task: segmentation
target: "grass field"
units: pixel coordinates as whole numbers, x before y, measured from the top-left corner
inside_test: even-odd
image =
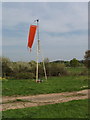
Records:
[[[47,83],[45,80],[43,83],[35,83],[35,81],[33,80],[3,80],[2,82],[2,86],[3,96],[21,95],[33,95],[37,94],[52,93],[56,93],[70,91],[76,91],[84,89],[87,89],[88,87],[88,77],[86,76],[64,76],[60,77],[52,77],[48,78],[48,79]]]
[[[67,72],[68,70],[70,72],[70,76],[53,77],[49,77],[47,82],[45,81],[41,83],[35,83],[35,80],[29,80],[31,79],[25,80],[16,80],[14,79],[2,80],[2,94],[3,96],[7,96],[28,95],[44,94],[49,93],[55,93],[66,92],[77,91],[90,88],[88,86],[88,76],[83,75],[81,76],[76,75],[84,71],[85,68],[67,68]],[[61,103],[41,106],[28,108],[19,109],[3,111],[3,119],[6,118],[19,118],[24,119],[29,118],[27,119],[34,118],[87,118],[88,116],[88,101],[86,100],[74,100],[69,102],[63,103]]]
[[[88,118],[88,101],[87,99],[85,100],[76,100],[64,103],[61,103],[50,105],[41,106],[29,108],[18,109],[12,110],[8,110],[3,112],[3,118],[28,118],[28,119],[31,118]]]

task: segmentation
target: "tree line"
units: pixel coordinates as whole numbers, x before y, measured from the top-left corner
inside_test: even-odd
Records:
[[[18,79],[27,79],[31,78],[29,79],[35,78],[36,74],[36,63],[35,61],[25,62],[20,61],[18,62],[14,62],[9,59],[10,58],[3,57],[1,59],[0,57],[1,64],[0,64],[2,67],[2,77],[8,77]],[[73,60],[68,61],[64,61],[60,60],[62,61],[59,60],[50,62],[48,58],[45,58],[44,60],[46,68],[47,76],[59,76],[68,75],[68,71],[67,71],[66,67],[83,67],[85,65],[86,67],[90,67],[90,63],[88,57],[89,59],[90,53],[90,51],[86,51],[85,54],[84,58],[86,59],[82,60],[78,60],[75,58],[71,59]],[[43,77],[44,75],[43,67],[43,63],[41,61],[39,64],[39,77]]]

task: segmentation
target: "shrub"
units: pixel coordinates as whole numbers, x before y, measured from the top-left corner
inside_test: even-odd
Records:
[[[50,76],[57,76],[68,75],[68,73],[65,68],[65,65],[64,64],[56,63],[50,63],[52,64],[48,64],[47,69],[48,67],[47,71],[47,75]]]
[[[16,73],[14,77],[17,79],[31,79],[35,78],[35,75],[32,73]]]
[[[78,75],[88,75],[89,71],[87,70],[85,70],[83,71]]]
[[[35,61],[27,62],[21,62],[23,61],[15,62],[11,61],[7,58],[4,58],[3,56],[2,61],[1,59],[0,62],[1,60],[2,62],[2,69],[3,67],[2,72],[2,77],[4,77],[9,78],[7,77],[18,79],[30,79],[35,78],[36,74],[36,63]],[[53,62],[49,62],[49,59],[46,59],[44,60],[46,69],[47,76],[58,76],[67,75],[68,73],[65,68],[65,64],[64,63],[60,63],[56,62],[58,63]],[[44,75],[43,64],[42,62],[38,64],[40,65],[38,66],[39,68],[38,73],[39,71],[39,77],[43,77]]]

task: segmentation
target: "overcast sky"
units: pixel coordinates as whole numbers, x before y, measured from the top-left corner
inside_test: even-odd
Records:
[[[39,18],[40,20],[40,38],[42,51],[45,58],[48,57],[51,61],[54,60],[70,60],[74,58],[81,59],[83,59],[85,51],[88,49],[88,3],[82,2],[64,2],[52,3],[48,2],[36,3],[37,2],[32,3],[30,2],[12,3],[6,2],[8,3],[2,3],[2,21],[3,21],[2,25],[2,29],[3,49],[3,56],[9,57],[11,60],[16,61],[25,61],[36,60],[36,49],[37,37],[36,35],[35,40],[32,48],[32,52],[30,53],[27,48],[27,42],[29,27],[35,19]]]

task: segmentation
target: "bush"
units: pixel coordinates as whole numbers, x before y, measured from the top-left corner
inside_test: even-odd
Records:
[[[47,69],[47,75],[50,76],[57,76],[68,75],[68,73],[65,68],[65,65],[64,64],[56,63],[50,63],[52,64],[48,64]]]
[[[15,73],[17,74],[13,75],[14,78],[19,79],[31,79],[35,78],[35,75],[32,73]]]
[[[35,61],[27,62],[21,62],[23,61],[15,62],[11,61],[7,58],[4,58],[3,56],[2,61],[2,69],[3,67],[2,71],[2,75],[3,77],[7,77],[8,79],[8,77],[18,79],[31,79],[35,78],[36,74],[36,63]],[[65,68],[65,64],[63,63],[61,63],[49,62],[49,59],[45,59],[44,62],[45,60],[45,64],[47,76],[57,76],[68,75],[68,73]],[[43,77],[44,75],[43,64],[42,62],[38,64],[40,65],[38,66],[39,68],[38,73],[39,71],[39,77]]]
[[[89,70],[88,72],[88,70],[86,70],[82,71],[79,75],[88,75]]]

